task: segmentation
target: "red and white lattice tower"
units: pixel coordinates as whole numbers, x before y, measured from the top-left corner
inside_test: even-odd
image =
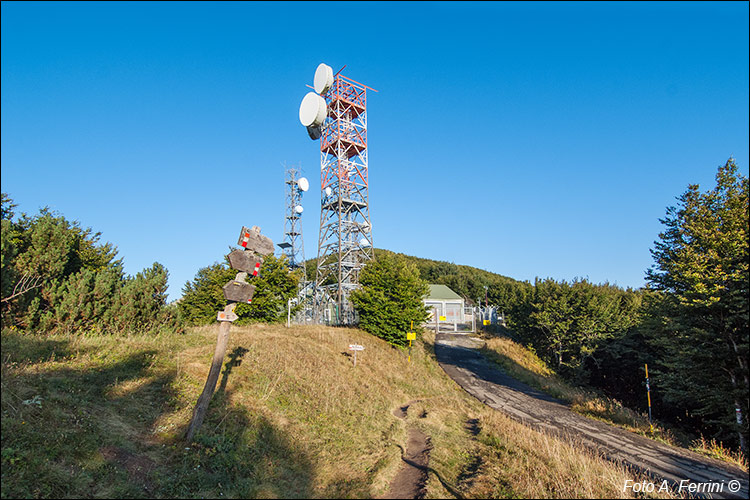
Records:
[[[333,301],[336,306],[336,318],[330,318],[338,323],[349,324],[354,321],[354,313],[348,298],[351,291],[358,287],[360,270],[373,257],[372,228],[370,217],[367,136],[367,87],[338,73],[334,76],[332,85],[324,96],[327,107],[327,115],[320,128],[321,164],[321,210],[316,279],[316,286],[319,306],[326,307],[326,302]]]

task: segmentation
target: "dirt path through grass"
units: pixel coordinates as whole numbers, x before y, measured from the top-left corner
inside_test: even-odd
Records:
[[[580,443],[601,453],[610,460],[622,462],[679,486],[683,480],[702,488],[714,498],[748,498],[748,474],[742,470],[714,459],[702,457],[687,450],[675,448],[613,426],[575,414],[563,403],[510,377],[496,365],[486,360],[478,351],[483,343],[466,335],[446,334],[437,334],[435,345],[436,357],[443,370],[470,394],[492,408],[502,411],[514,419],[532,427],[569,440]],[[740,486],[739,490],[731,491],[736,485]],[[682,483],[686,488],[689,483]]]
[[[406,450],[402,450],[402,460],[404,464],[391,483],[388,493],[382,498],[403,499],[423,498],[425,494],[425,487],[428,469],[430,448],[430,439],[424,432],[413,426],[409,426]],[[407,420],[409,407],[416,401],[412,401],[393,411],[394,416]]]

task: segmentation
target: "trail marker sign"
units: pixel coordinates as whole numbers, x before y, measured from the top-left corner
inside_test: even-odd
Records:
[[[263,261],[262,257],[254,255],[254,252],[246,250],[240,250],[234,249],[227,257],[232,268],[256,276],[259,269]]]
[[[228,257],[231,267],[239,271],[233,279],[223,286],[223,293],[227,303],[223,310],[217,312],[217,320],[219,324],[219,331],[214,355],[207,379],[202,392],[196,404],[186,435],[186,441],[191,442],[195,434],[202,424],[203,420],[217,383],[225,355],[227,346],[231,323],[239,318],[235,312],[236,303],[250,303],[254,294],[255,286],[245,281],[249,273],[256,277],[263,259],[255,254],[263,255],[272,254],[274,250],[272,240],[266,236],[260,234],[260,227],[256,226],[249,228],[243,226],[237,243],[245,250],[233,250]]]
[[[256,287],[246,282],[235,279],[235,280],[230,281],[222,287],[225,299],[229,301],[249,303],[251,302]]]
[[[249,228],[243,226],[238,241],[238,245],[249,250],[252,250],[263,255],[272,254],[274,251],[274,247],[271,239],[260,234],[260,229],[256,226]]]
[[[354,358],[353,362],[355,367],[356,367],[357,357],[357,351],[362,351],[366,348],[364,346],[355,344],[350,344],[349,346],[349,350],[353,350],[354,352]]]

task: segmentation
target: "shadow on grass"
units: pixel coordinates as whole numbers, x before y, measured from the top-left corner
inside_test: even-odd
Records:
[[[512,377],[553,397],[568,404],[573,403],[569,396],[560,390],[555,388],[555,384],[560,383],[554,380],[538,374],[521,365],[511,357],[488,348],[484,346],[480,351],[487,360],[506,372]]]
[[[129,472],[112,466],[101,452],[100,448],[121,449],[129,454],[136,454],[148,447],[141,438],[148,426],[157,418],[171,397],[169,393],[172,375],[150,373],[155,350],[144,350],[126,355],[118,361],[82,361],[72,358],[50,370],[33,366],[17,371],[3,362],[2,418],[2,497],[135,496],[146,493],[142,486],[129,485]],[[29,337],[12,345],[14,359],[48,359],[50,351],[61,354],[65,351],[65,342]],[[28,404],[29,398],[37,403]]]
[[[68,357],[75,352],[71,347],[71,341],[67,339],[61,340],[23,334],[19,332],[13,332],[3,329],[1,338],[3,357],[3,362],[7,361],[20,363],[25,362],[33,363]]]
[[[229,376],[234,368],[240,366],[242,362],[242,359],[249,349],[237,346],[229,355],[229,360],[225,363],[221,381],[217,392],[225,392]]]
[[[112,359],[76,360],[69,341],[3,334],[3,373],[2,396],[2,497],[102,497],[125,498],[178,497],[310,497],[313,465],[301,449],[265,417],[252,414],[245,407],[230,403],[232,393],[226,391],[226,381],[245,353],[240,347],[231,353],[226,364],[221,389],[214,397],[203,426],[190,446],[176,440],[169,442],[156,438],[152,427],[163,416],[195,403],[181,398],[175,382],[175,369],[163,367],[159,351],[145,348]],[[51,370],[32,364],[52,357],[72,356]],[[14,363],[17,359],[31,363],[20,368]]]
[[[311,498],[314,465],[300,445],[288,437],[265,416],[250,412],[246,407],[231,403],[234,390],[227,390],[224,382],[223,388],[215,393],[208,408],[205,420],[190,444],[179,444],[168,467],[159,472],[157,495],[183,498],[190,497],[289,498]],[[233,365],[231,358],[224,373],[227,377]],[[184,435],[184,429],[179,429],[176,435]]]

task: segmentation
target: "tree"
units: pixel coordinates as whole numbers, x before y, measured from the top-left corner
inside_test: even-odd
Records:
[[[27,331],[71,331],[85,329],[120,331],[149,328],[157,324],[175,326],[173,317],[165,308],[168,271],[158,263],[134,277],[124,277],[122,260],[116,258],[117,248],[110,243],[99,243],[100,234],[45,208],[32,218],[23,213],[17,221],[13,209],[15,205],[7,194],[3,193],[1,201],[2,211],[2,268],[3,324],[23,326]]]
[[[365,266],[360,275],[361,288],[352,292],[350,298],[359,315],[359,324],[362,329],[385,340],[393,345],[402,346],[407,345],[406,334],[413,323],[416,329],[421,329],[421,325],[429,316],[422,299],[430,292],[427,283],[421,279],[415,265],[407,263],[403,256],[387,253],[383,253]]]
[[[290,272],[285,254],[278,258],[270,255],[265,257],[258,276],[250,281],[256,288],[251,304],[240,304],[235,311],[238,315],[238,324],[254,322],[279,323],[286,321],[287,316],[288,300],[296,296],[302,271]],[[296,312],[293,307],[292,312]]]
[[[748,219],[748,178],[739,174],[735,161],[731,158],[717,171],[715,188],[702,194],[698,185],[690,185],[684,194],[678,198],[678,207],[668,207],[666,217],[659,221],[666,226],[651,252],[656,264],[646,272],[650,288],[658,292],[649,303],[649,311],[654,320],[650,331],[651,343],[663,352],[660,365],[654,376],[665,393],[665,400],[695,414],[720,437],[726,438],[729,431],[734,431],[743,450],[748,432],[748,334],[749,330]]]
[[[222,288],[227,282],[234,278],[237,272],[224,263],[216,263],[198,270],[193,280],[186,282],[182,290],[183,295],[177,304],[185,321],[193,325],[204,325],[213,323],[216,319],[217,311],[222,310],[226,304],[223,293]]]
[[[257,277],[247,280],[256,287],[251,304],[238,304],[235,311],[238,317],[235,324],[244,324],[256,322],[278,323],[286,320],[288,300],[296,296],[301,272],[289,272],[285,256],[277,257],[270,255],[265,257]],[[225,307],[226,303],[223,293],[222,287],[238,273],[225,262],[215,264],[199,269],[193,281],[187,282],[183,288],[183,296],[177,305],[188,324],[205,325],[216,321],[217,312]]]
[[[593,284],[584,279],[577,279],[570,283],[548,278],[544,280],[537,279],[530,294],[519,296],[519,302],[512,310],[511,327],[550,364],[556,366],[560,374],[581,383],[587,377],[587,361],[596,363],[598,359],[589,360],[601,346],[611,339],[620,336],[637,323],[640,294],[608,284]]]

